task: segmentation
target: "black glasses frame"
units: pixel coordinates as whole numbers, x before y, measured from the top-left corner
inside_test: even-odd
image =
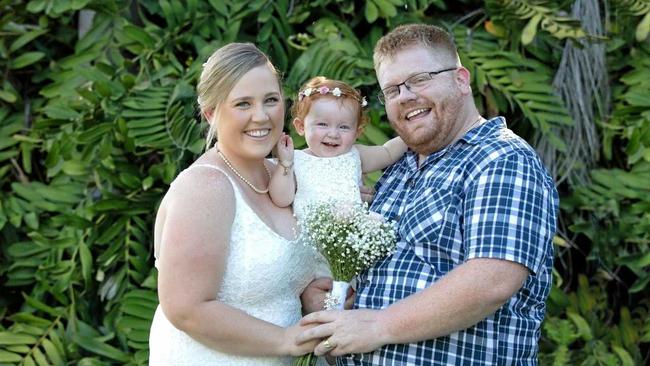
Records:
[[[380,90],[380,91],[377,95],[379,102],[383,105],[385,105],[386,98],[385,95],[385,90],[396,87],[398,91],[397,97],[401,92],[400,86],[401,88],[402,84],[408,91],[413,92],[411,88],[410,82],[414,77],[420,76],[424,74],[428,74],[430,78],[429,80],[432,80],[434,76],[444,72],[452,71],[457,69],[457,67],[452,67],[454,68],[449,68],[437,71],[417,73],[408,77],[404,82],[390,86]]]

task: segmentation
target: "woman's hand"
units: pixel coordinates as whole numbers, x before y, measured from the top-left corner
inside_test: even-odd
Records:
[[[322,339],[318,339],[298,342],[297,337],[305,331],[316,326],[316,324],[312,324],[304,325],[296,324],[285,329],[284,334],[284,349],[282,353],[288,355],[296,357],[304,355],[313,352],[315,347],[316,347]]]

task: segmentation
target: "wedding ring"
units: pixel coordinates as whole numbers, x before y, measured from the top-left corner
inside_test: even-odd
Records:
[[[329,350],[330,349],[334,348],[334,347],[329,341],[329,339],[328,339],[323,342],[324,347]]]

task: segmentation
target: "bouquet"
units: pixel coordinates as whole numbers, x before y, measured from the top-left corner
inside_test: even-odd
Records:
[[[320,202],[307,206],[304,217],[300,224],[304,233],[307,244],[313,246],[327,260],[334,281],[332,291],[326,295],[324,309],[329,310],[335,309],[342,310],[345,302],[349,283],[354,277],[393,251],[396,243],[396,236],[393,224],[384,220],[382,216],[369,211],[366,204],[359,204],[347,207],[342,207],[332,202]],[[312,353],[301,357],[296,361],[295,366],[314,366],[317,359]]]

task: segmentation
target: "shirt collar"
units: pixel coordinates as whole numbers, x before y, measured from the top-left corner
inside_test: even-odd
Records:
[[[473,128],[457,141],[453,144],[447,146],[440,150],[429,155],[419,168],[421,169],[445,154],[449,149],[457,145],[462,141],[467,144],[476,145],[483,141],[492,137],[497,131],[507,127],[504,117],[498,116],[490,119],[480,125]],[[419,169],[417,163],[419,156],[417,153],[410,149],[407,152],[406,162],[410,170],[415,171]]]
[[[470,144],[475,145],[491,137],[499,130],[507,127],[504,118],[500,116],[490,119],[478,126],[473,128],[469,131],[462,137],[458,140]]]

